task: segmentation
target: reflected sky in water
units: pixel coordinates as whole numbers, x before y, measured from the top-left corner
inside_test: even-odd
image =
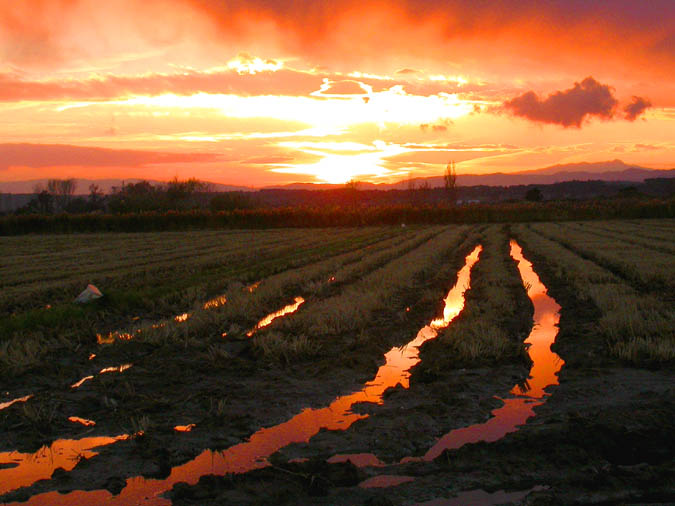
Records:
[[[503,399],[504,405],[492,411],[492,416],[487,422],[451,431],[438,441],[424,456],[424,460],[431,460],[437,457],[446,449],[456,449],[468,443],[483,441],[490,442],[495,441],[514,431],[534,415],[534,408],[545,401],[547,387],[558,384],[558,373],[564,364],[563,360],[550,349],[558,333],[559,314],[560,308],[556,301],[547,294],[547,289],[540,280],[531,263],[523,257],[522,248],[514,241],[510,241],[511,255],[518,263],[518,269],[529,296],[534,306],[534,325],[525,343],[529,344],[528,353],[533,362],[525,385],[515,385],[510,392],[511,397]],[[415,460],[410,458],[403,461]]]
[[[409,383],[410,369],[420,361],[418,347],[426,341],[436,337],[439,329],[446,327],[464,308],[464,291],[469,288],[471,268],[478,260],[482,247],[478,245],[466,258],[466,263],[458,274],[457,281],[446,297],[443,317],[435,320],[421,329],[413,340],[401,347],[395,347],[385,354],[386,363],[380,367],[374,379],[365,384],[361,390],[335,399],[329,406],[318,409],[308,408],[284,423],[268,428],[262,428],[252,435],[248,441],[219,452],[207,450],[191,461],[172,469],[170,476],[164,480],[145,479],[140,477],[128,478],[126,486],[118,496],[113,497],[109,492],[100,490],[91,492],[77,491],[64,495],[50,493],[34,496],[27,504],[94,504],[107,503],[119,505],[146,504],[169,505],[170,501],[158,495],[180,482],[196,484],[201,476],[209,474],[223,475],[229,473],[241,473],[268,466],[267,458],[289,444],[306,442],[321,430],[345,430],[358,420],[365,418],[369,415],[354,413],[351,408],[354,404],[362,402],[381,404],[383,394],[387,389],[400,385],[407,389]]]

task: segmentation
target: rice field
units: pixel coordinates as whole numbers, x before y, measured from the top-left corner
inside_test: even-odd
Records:
[[[659,219],[580,222],[278,229],[0,237],[0,502],[32,504],[409,504],[471,496],[479,490],[531,504],[583,504],[592,492],[595,502],[669,502],[675,498],[672,480],[652,478],[672,472],[675,341],[674,277],[675,220]],[[73,301],[89,283],[98,287],[104,296],[83,305]],[[590,467],[602,476],[599,482],[587,480]]]

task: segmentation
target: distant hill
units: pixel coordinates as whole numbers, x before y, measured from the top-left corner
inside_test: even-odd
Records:
[[[90,185],[96,184],[103,193],[111,193],[113,187],[120,187],[124,184],[135,183],[145,180],[135,178],[123,179],[100,179],[96,180],[76,178],[77,185],[75,194],[82,195],[88,194]],[[35,180],[8,182],[0,182],[0,193],[25,194],[32,194],[37,186],[42,188],[46,188],[48,179],[35,179]],[[221,184],[209,182],[211,190],[215,192],[238,191],[256,191],[256,188]],[[154,185],[159,185],[166,184],[166,181],[146,180]]]
[[[555,165],[539,169],[507,173],[473,174],[461,174],[457,176],[457,185],[462,186],[509,186],[558,183],[572,181],[587,181],[591,180],[610,181],[641,182],[650,178],[675,178],[675,169],[660,170],[626,164],[620,160],[602,162]],[[120,187],[123,183],[136,183],[142,179],[103,179],[97,180],[77,179],[77,195],[89,194],[89,185],[96,184],[105,193],[110,193],[113,187]],[[10,182],[0,182],[0,193],[21,194],[32,194],[36,186],[46,187],[47,179],[35,179],[37,180]],[[263,190],[279,189],[294,190],[325,190],[343,188],[343,184],[328,184],[294,183],[292,184],[262,187]],[[358,188],[362,190],[378,190],[407,189],[409,184],[406,179],[392,184],[379,184],[360,182]],[[256,191],[261,188],[256,188],[215,183],[209,183],[213,192],[240,191]],[[422,184],[428,184],[429,188],[444,187],[444,181],[442,176],[416,178],[412,180],[418,188]],[[162,181],[148,180],[153,184],[158,185],[167,183]]]
[[[605,162],[568,164],[551,166],[540,169],[507,173],[473,174],[461,174],[457,176],[457,185],[462,186],[511,186],[537,184],[549,184],[572,181],[586,181],[590,180],[613,181],[642,182],[646,179],[653,178],[670,178],[675,177],[675,169],[663,170],[654,169],[626,164],[620,160],[614,160]],[[338,185],[302,183],[295,183],[290,185],[270,187],[268,188],[283,189],[312,190],[331,189],[345,185]],[[375,189],[383,190],[398,189],[407,189],[409,184],[407,179],[396,183],[388,184],[359,183],[359,188],[364,190]],[[432,188],[444,186],[444,180],[442,176],[422,178],[416,178],[412,180],[417,187],[425,183]]]

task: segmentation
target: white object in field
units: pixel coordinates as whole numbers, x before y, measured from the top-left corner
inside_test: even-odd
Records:
[[[103,296],[100,290],[95,286],[89,283],[85,290],[82,291],[75,300],[76,303],[86,303],[92,300],[97,299]]]

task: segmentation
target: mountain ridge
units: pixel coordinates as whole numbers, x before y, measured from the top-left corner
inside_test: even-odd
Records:
[[[484,174],[457,174],[457,186],[511,186],[541,184],[552,184],[561,182],[597,180],[610,181],[641,182],[649,178],[675,178],[675,169],[655,169],[628,164],[617,159],[604,162],[585,162],[554,165],[538,169],[507,173],[499,172]],[[296,183],[258,187],[260,188],[207,182],[213,192],[242,191],[252,191],[278,189],[297,190],[322,190],[343,188],[345,184],[311,183]],[[357,188],[365,190],[406,190],[413,184],[418,188],[423,184],[431,188],[444,186],[444,176],[432,176],[421,178],[414,178],[393,183],[381,183],[359,182]],[[76,194],[80,195],[88,193],[89,186],[94,183],[105,193],[110,193],[113,187],[120,187],[124,183],[134,183],[145,180],[137,178],[122,178],[93,179],[75,178],[77,182]],[[0,193],[20,194],[33,193],[37,185],[45,189],[48,179],[39,179],[9,182],[0,182]],[[166,181],[146,180],[154,185],[166,184]]]

